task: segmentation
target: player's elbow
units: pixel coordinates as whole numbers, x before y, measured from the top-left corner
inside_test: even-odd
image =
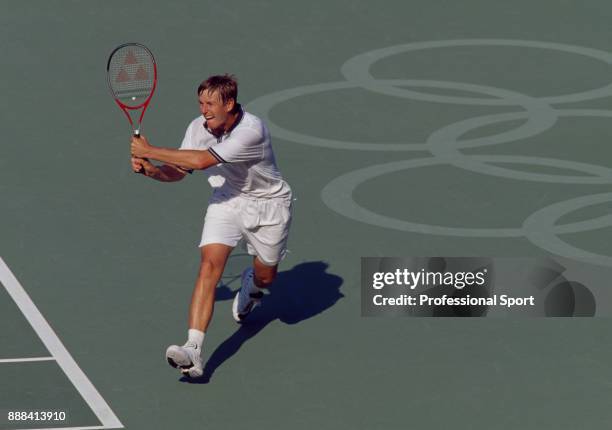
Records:
[[[194,164],[193,168],[199,170],[203,170],[210,166],[206,163],[206,159],[203,157],[198,157],[195,161],[194,159]]]
[[[213,165],[218,164],[218,161],[207,151],[203,151],[202,154],[198,154],[198,155],[194,160],[194,164],[193,168],[199,170],[203,170]]]

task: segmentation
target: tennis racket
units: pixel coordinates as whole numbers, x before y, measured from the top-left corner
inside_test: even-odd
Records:
[[[152,52],[142,44],[136,43],[127,43],[119,46],[112,51],[107,61],[107,80],[110,91],[115,101],[127,117],[134,136],[140,136],[141,125],[144,115],[156,88],[157,82],[157,66]]]

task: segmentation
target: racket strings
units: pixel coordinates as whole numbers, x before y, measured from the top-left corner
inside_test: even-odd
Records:
[[[121,99],[122,102],[129,106],[139,105],[142,101],[142,98],[147,98],[151,93],[154,88],[155,82],[155,69],[153,57],[145,48],[137,45],[127,45],[115,51],[110,59],[108,68],[109,78],[109,86],[115,97]]]

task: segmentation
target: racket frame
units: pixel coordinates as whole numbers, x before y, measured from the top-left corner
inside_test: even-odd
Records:
[[[125,43],[115,48],[108,57],[107,66],[107,82],[111,93],[114,100],[127,117],[135,137],[139,137],[142,120],[157,86],[157,67],[155,58],[150,50],[145,46],[139,43],[132,42],[128,43]],[[128,46],[137,46],[147,51],[151,58],[153,63],[153,69],[154,73],[153,82],[153,86],[148,96],[145,101],[137,106],[129,106],[120,101],[116,96],[111,83],[110,68],[111,60],[116,51]],[[138,127],[136,128],[129,111],[139,110],[137,109],[142,109],[142,110],[138,119]]]

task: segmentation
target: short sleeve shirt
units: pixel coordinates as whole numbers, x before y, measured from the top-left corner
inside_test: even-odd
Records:
[[[258,117],[242,110],[239,118],[232,129],[220,137],[215,136],[208,130],[204,117],[200,116],[192,121],[188,127],[180,149],[185,150],[208,150],[220,163],[203,171],[208,175],[208,180],[215,192],[222,192],[234,195],[240,194],[255,198],[291,198],[291,189],[288,184],[283,178],[277,166],[271,144],[270,134],[264,123]]]

